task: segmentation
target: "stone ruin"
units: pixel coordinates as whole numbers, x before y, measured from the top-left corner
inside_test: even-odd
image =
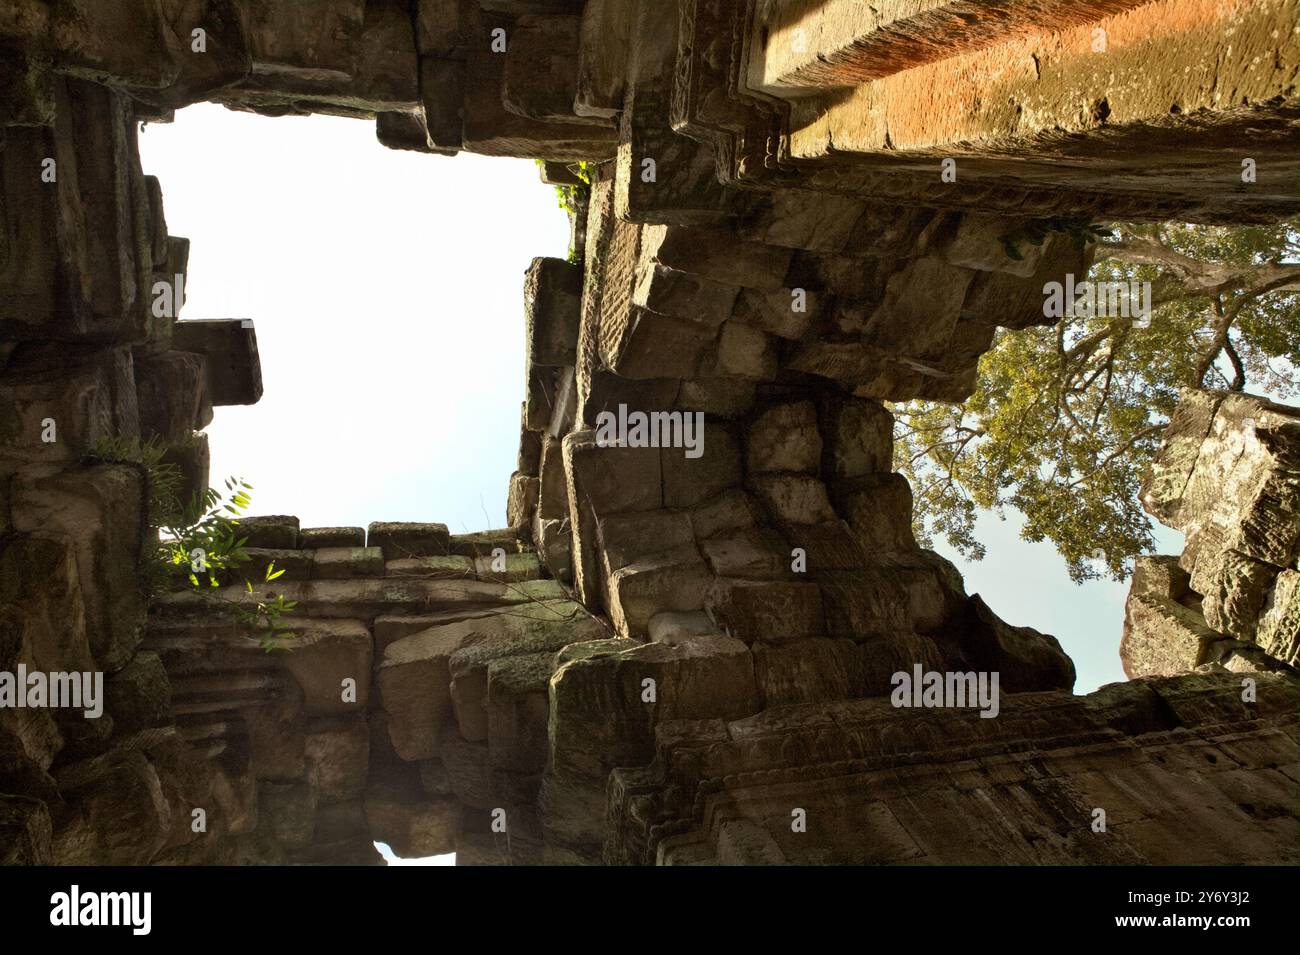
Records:
[[[933,0],[259,0],[7,0],[0,24],[0,669],[106,673],[106,714],[0,708],[0,859],[8,863],[377,863],[376,840],[409,857],[455,852],[459,863],[1295,863],[1300,857],[1297,643],[1300,631],[1300,415],[1247,395],[1186,394],[1143,497],[1152,515],[1187,534],[1184,555],[1138,561],[1121,651],[1131,681],[1075,697],[1073,665],[1053,637],[1003,622],[946,561],[913,540],[909,484],[893,470],[891,400],[964,400],[996,329],[1043,325],[1043,285],[1087,270],[1088,255],[1059,230],[1015,258],[1007,243],[1031,226],[1094,218],[1262,223],[1297,213],[1300,11],[1291,0]],[[382,145],[442,155],[465,152],[542,159],[548,182],[576,184],[575,162],[591,170],[573,217],[575,261],[536,259],[524,280],[526,364],[518,470],[509,480],[509,528],[456,537],[436,523],[302,529],[292,516],[246,520],[254,581],[269,561],[287,572],[273,588],[298,603],[292,652],[270,654],[191,591],[147,599],[137,571],[152,539],[144,468],[84,461],[100,438],[158,439],[192,491],[208,486],[207,425],[214,405],[255,403],[263,389],[252,323],[158,316],[153,292],[186,272],[190,241],[168,235],[160,183],[140,171],[136,128],[199,100],[269,115],[325,113],[373,120]],[[1000,711],[892,706],[891,674],[916,668],[1000,674]],[[601,441],[601,413],[701,415],[703,454]]]

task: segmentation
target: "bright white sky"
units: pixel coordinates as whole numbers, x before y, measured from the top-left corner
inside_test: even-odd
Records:
[[[439,521],[460,533],[504,526],[508,479],[516,463],[524,355],[523,277],[532,257],[568,254],[567,219],[532,161],[463,155],[451,158],[384,149],[369,122],[324,116],[266,118],[201,103],[178,112],[175,124],[147,126],[140,140],[145,171],[161,178],[170,233],[192,239],[184,318],[254,318],[266,394],[256,406],[218,408],[209,429],[213,484],[232,474],[254,484],[253,513],[298,515],[304,526],[364,526],[375,520]],[[1127,585],[1101,583],[1073,586],[1052,545],[1019,541],[1017,522],[986,516],[978,526],[989,556],[974,565],[939,547],[964,572],[966,584],[1007,621],[1056,634],[1078,668],[1077,693],[1124,678],[1117,654]],[[1161,552],[1178,553],[1181,536],[1161,529]]]
[[[253,318],[257,334],[266,394],[255,406],[217,408],[209,433],[214,484],[227,475],[243,476],[254,485],[254,512],[296,514],[305,526],[364,526],[375,520],[439,521],[456,533],[504,526],[508,480],[516,461],[524,372],[523,279],[532,257],[568,254],[568,220],[531,161],[461,155],[453,158],[386,149],[376,141],[373,123],[326,116],[267,118],[202,103],[179,112],[175,124],[147,126],[140,140],[145,171],[161,178],[169,232],[192,239],[184,318]]]

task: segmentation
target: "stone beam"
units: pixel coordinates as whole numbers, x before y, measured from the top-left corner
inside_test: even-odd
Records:
[[[208,394],[214,406],[255,404],[262,396],[262,378],[255,331],[251,319],[214,319],[178,322],[173,329],[173,345],[179,351],[198,353],[206,358]]]
[[[794,90],[812,94],[827,88],[852,86],[927,63],[1036,33],[1053,33],[1142,5],[1148,0],[896,0],[870,4],[853,0],[768,0],[754,20],[756,51],[750,60],[750,86],[780,97]]]

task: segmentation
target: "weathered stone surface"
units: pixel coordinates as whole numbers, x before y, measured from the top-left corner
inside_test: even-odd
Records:
[[[579,605],[553,601],[548,604],[538,604],[519,614],[505,614],[477,621],[476,638],[455,651],[450,657],[451,694],[457,721],[462,737],[471,742],[487,740],[489,727],[488,688],[492,663],[498,660],[537,653],[553,653],[567,645],[603,637],[608,633],[605,626],[587,614]]]
[[[366,544],[370,547],[381,547],[386,561],[412,557],[439,556],[448,555],[450,534],[445,524],[429,523],[408,523],[376,522],[369,525]]]
[[[697,558],[684,560],[674,555],[647,558],[621,568],[610,575],[607,582],[610,619],[619,635],[630,637],[645,636],[651,618],[659,611],[690,611],[704,608],[709,579],[705,563]]]
[[[758,705],[751,654],[741,642],[724,637],[702,636],[673,645],[649,644],[620,647],[626,641],[606,641],[585,645],[568,659],[563,659],[551,683],[550,760],[541,798],[548,840],[569,851],[590,851],[601,835],[600,813],[590,812],[603,803],[604,780],[611,768],[648,756],[653,725],[676,719],[707,719],[756,711]]]
[[[591,0],[583,6],[579,33],[580,49],[574,103],[574,108],[578,115],[603,118],[613,117],[623,107],[626,64],[634,18],[635,4],[628,0]]]
[[[207,375],[207,392],[212,404],[218,406],[255,404],[262,396],[262,377],[255,332],[251,320],[219,319],[176,322],[172,330],[173,347],[179,351],[202,354]]]
[[[1062,650],[1056,638],[1029,628],[1009,626],[994,614],[977,594],[969,598],[966,614],[957,625],[962,648],[977,669],[999,673],[1002,692],[1013,693],[1055,689],[1072,689],[1075,679],[1074,664]]]
[[[775,376],[778,365],[777,339],[758,329],[733,321],[727,321],[720,329],[713,353],[700,367],[700,373],[705,376],[734,377],[757,380],[768,380]]]
[[[691,549],[694,539],[690,522],[686,515],[675,511],[656,510],[610,515],[598,519],[597,534],[606,576],[641,559],[666,552],[679,552]]]
[[[494,555],[498,549],[503,550],[508,554],[520,553],[525,547],[526,538],[522,532],[513,528],[501,528],[474,533],[451,535],[449,542],[449,554],[474,558]]]
[[[665,507],[680,508],[698,505],[741,483],[741,450],[733,429],[724,423],[705,419],[702,431],[698,436],[700,454],[697,458],[689,456],[690,449],[666,447],[660,451],[663,503]]]
[[[748,478],[748,487],[766,507],[773,520],[781,523],[796,524],[816,524],[835,520],[836,515],[830,503],[825,485],[819,480],[808,475],[780,474],[756,474]]]
[[[768,471],[789,472],[816,472],[821,468],[822,440],[818,430],[816,409],[810,400],[797,403],[776,405],[762,412],[751,425],[746,438],[746,468],[749,473]]]
[[[1300,539],[1300,420],[1294,410],[1250,395],[1184,390],[1142,492],[1143,505],[1161,520],[1185,531],[1186,545],[1176,567],[1166,558],[1139,560],[1129,598],[1121,653],[1127,672],[1173,674],[1212,662],[1244,670],[1271,669],[1295,663],[1294,567]]]
[[[749,644],[761,641],[772,643],[787,643],[821,635],[825,632],[821,594],[817,586],[809,583],[777,582],[762,582],[728,579],[718,579],[709,593],[707,606],[710,613],[727,634]]]
[[[609,863],[673,864],[677,845],[691,848],[694,861],[716,861],[715,822],[741,814],[764,829],[788,863],[897,862],[940,864],[957,859],[1034,863],[1085,858],[1100,865],[1130,861],[1204,864],[1236,856],[1242,838],[1269,854],[1273,833],[1258,828],[1253,815],[1261,800],[1282,807],[1288,801],[1295,782],[1248,755],[1235,733],[1260,717],[1279,729],[1294,717],[1271,705],[1269,717],[1242,714],[1238,676],[1197,674],[1116,684],[1083,698],[1064,693],[1011,695],[1003,700],[998,719],[983,719],[975,709],[895,709],[883,698],[772,710],[721,726],[659,727],[660,772],[647,779],[639,770],[618,770],[610,786],[611,825],[603,856]],[[808,819],[829,828],[826,839],[790,833],[789,786],[797,786]],[[1097,842],[1088,827],[1095,805],[1107,805],[1109,841]],[[1019,820],[1014,828],[987,823],[989,798]],[[1298,693],[1293,680],[1271,675],[1267,686],[1290,700]],[[1252,808],[1242,807],[1242,759],[1251,766]],[[1203,817],[1206,839],[1186,839],[1188,814]],[[1091,738],[1087,758],[1044,726],[1075,739]],[[1293,744],[1269,731],[1270,744],[1291,753]],[[651,800],[632,814],[628,800],[632,792]],[[1188,734],[1199,740],[1192,751],[1172,744]],[[700,760],[680,758],[706,740]],[[721,784],[723,778],[747,781],[742,790]],[[1035,831],[1054,838],[1031,838],[1022,827]]]
[[[850,640],[810,639],[782,646],[760,643],[755,644],[753,650],[756,679],[764,707],[771,707],[845,699],[861,695],[863,678],[861,657],[857,646]]]
[[[134,467],[103,465],[57,475],[18,477],[13,483],[11,504],[14,530],[70,542],[75,552],[90,649],[99,668],[113,673],[127,664],[141,641],[145,609],[136,574],[144,531],[144,492],[141,472]]]
[[[537,477],[515,473],[511,476],[507,506],[507,520],[511,527],[520,530],[527,528],[531,523],[536,510],[540,489],[540,482]]]
[[[485,13],[481,17],[468,51],[464,113],[464,143],[466,148],[487,155],[505,155],[556,160],[578,161],[605,158],[612,154],[616,136],[613,129],[581,122],[542,122],[507,111],[503,102],[507,55],[495,52],[491,49],[491,30],[499,29],[509,30],[511,23],[504,18]]]
[[[781,289],[790,264],[791,251],[785,248],[742,241],[728,231],[652,225],[642,231],[642,253],[667,268],[699,276],[722,286],[735,286],[773,294]]]
[[[90,359],[63,366],[61,375],[52,375],[50,368],[38,366],[28,371],[22,368],[8,368],[0,386],[0,438],[4,444],[2,460],[46,465],[70,463],[91,450],[101,439],[138,434],[139,422],[131,354],[126,348],[99,354]]]
[[[464,114],[463,110],[465,71],[464,62],[433,57],[420,56],[419,84],[427,141],[433,149],[453,153],[460,150],[464,141]]]
[[[293,516],[276,515],[243,517],[238,520],[238,534],[248,548],[260,548],[276,550],[293,550],[299,548],[299,519]]]
[[[426,153],[443,152],[431,143],[422,103],[419,109],[407,112],[381,112],[376,119],[376,136],[382,146],[393,149],[400,149]]]
[[[892,473],[863,477],[835,485],[834,494],[837,507],[863,546],[869,550],[892,551],[915,549],[916,544],[912,529],[913,502],[910,485],[900,474]]]
[[[1294,667],[1300,665],[1300,572],[1293,570],[1284,570],[1277,578],[1259,620],[1256,638],[1260,646],[1267,654]]]
[[[112,715],[115,732],[129,734],[135,731],[168,724],[171,720],[171,703],[170,684],[160,658],[156,653],[141,651],[134,656],[129,663],[105,682],[106,707]]]
[[[385,564],[382,547],[317,547],[311,554],[311,577],[318,579],[341,579],[378,576],[384,574]]]
[[[440,757],[452,789],[462,806],[472,809],[493,809],[494,796],[488,744],[481,742],[475,743],[465,740],[455,728],[451,727],[444,735],[440,747]]]
[[[88,637],[85,603],[83,599],[76,543],[68,539],[49,539],[33,535],[11,534],[0,541],[0,621],[6,657],[0,663],[3,669],[13,673],[25,654],[30,665],[45,671],[65,670],[82,671],[91,669],[93,665]]]
[[[807,296],[807,289],[781,289],[771,292],[761,292],[751,289],[743,289],[737,298],[735,308],[731,316],[734,321],[784,339],[795,341],[802,339],[818,319],[820,299]]]
[[[524,292],[529,364],[567,366],[575,363],[580,316],[583,272],[582,267],[560,259],[539,258],[534,260],[526,275]]]
[[[291,582],[275,588],[276,592],[300,604],[297,614],[313,618],[366,617],[402,611],[418,614],[436,606],[448,611],[489,609],[564,597],[564,590],[553,581],[538,580],[509,584],[471,580],[391,577]],[[160,596],[155,602],[155,608],[165,615],[202,612],[204,597],[181,591]],[[233,605],[248,608],[256,597],[237,592],[227,598]]]
[[[849,399],[838,399],[830,404],[825,413],[825,434],[830,466],[835,477],[843,478],[855,477],[892,470],[892,417],[878,402]]]
[[[633,305],[661,315],[666,315],[716,328],[731,317],[739,291],[738,287],[721,284],[653,262],[648,262],[639,270],[632,295]]]
[[[490,763],[495,768],[524,773],[540,773],[546,763],[549,706],[548,684],[556,665],[553,651],[494,659],[488,666],[484,705],[487,712]]]
[[[421,56],[445,56],[453,53],[463,44],[462,33],[466,25],[467,18],[463,12],[464,0],[417,0],[415,21],[417,49]]]
[[[521,116],[545,122],[575,122],[578,118],[574,106],[577,84],[580,17],[573,15],[526,15],[518,18],[511,27],[502,88],[503,102],[507,110]]]
[[[1126,674],[1132,677],[1155,675],[1174,675],[1194,669],[1202,662],[1208,646],[1222,636],[1207,626],[1202,615],[1182,602],[1189,594],[1189,578],[1173,557],[1145,556],[1136,558],[1132,582],[1125,610],[1125,625],[1120,650]]]
[[[247,581],[259,586],[267,581],[268,572],[281,574],[276,579],[280,581],[296,581],[310,579],[313,571],[313,553],[296,549],[262,548],[249,547],[244,551],[250,559],[233,570],[231,576],[238,584]]]
[[[791,549],[780,535],[768,528],[747,528],[717,535],[700,542],[699,546],[715,575],[722,577],[767,580],[782,577],[791,569]]]
[[[542,576],[539,558],[534,554],[500,554],[475,558],[474,565],[476,578],[485,581],[495,581],[505,583],[513,583],[540,579]]]
[[[365,546],[366,532],[364,528],[356,527],[340,527],[338,528],[301,528],[299,534],[299,545],[305,549],[344,548],[361,548]]]
[[[168,446],[188,439],[193,431],[205,428],[212,418],[212,408],[207,396],[205,362],[202,356],[190,353],[173,351],[139,358],[133,362],[141,436],[145,441],[155,437]]]
[[[399,577],[425,577],[445,579],[472,578],[475,574],[474,562],[471,558],[455,555],[443,557],[428,557],[406,558],[386,562],[385,572],[388,576]]]

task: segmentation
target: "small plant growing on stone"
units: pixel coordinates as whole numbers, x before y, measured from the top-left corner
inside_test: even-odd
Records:
[[[576,217],[590,195],[592,163],[581,161],[568,167],[580,181],[577,185],[565,184],[558,184],[554,186],[557,196],[559,206],[572,220]],[[576,248],[571,247],[568,254],[568,260],[576,264],[578,260]],[[544,161],[537,160],[538,168],[544,168]],[[577,223],[578,228],[582,227],[582,223]]]
[[[283,594],[268,594],[250,610],[242,607],[235,609],[241,622],[257,638],[262,649],[268,652],[289,649],[282,641],[297,636],[295,632],[284,629],[283,617],[295,610],[298,602],[286,600]],[[268,564],[266,571],[266,582],[272,581],[283,574],[284,570],[274,571],[273,564]],[[252,582],[246,582],[247,593],[254,594]]]
[[[252,485],[240,478],[226,478],[224,492],[212,487],[194,495],[188,503],[181,503],[182,474],[176,465],[163,461],[167,449],[157,438],[146,442],[116,436],[102,439],[82,458],[86,464],[120,464],[137,466],[144,476],[147,492],[145,522],[161,544],[145,551],[140,563],[141,585],[150,597],[184,583],[206,598],[226,603],[232,616],[267,651],[287,649],[282,642],[296,634],[283,628],[283,616],[294,611],[297,602],[285,600],[283,594],[268,593],[251,608],[228,599],[222,591],[225,574],[252,560],[246,551],[247,538],[238,535],[238,521],[251,503]],[[268,562],[263,583],[271,583],[285,573]],[[244,582],[249,594],[254,592],[251,581]]]
[[[244,549],[248,538],[237,537],[238,518],[252,501],[248,494],[252,487],[241,479],[227,478],[225,484],[230,497],[227,501],[218,489],[210,488],[194,497],[188,505],[178,511],[175,521],[167,523],[160,528],[165,536],[164,546],[171,566],[180,569],[193,587],[209,586],[216,589],[222,584],[216,572],[232,569],[250,560]]]
[[[232,570],[252,560],[246,551],[247,537],[238,536],[238,519],[251,503],[252,485],[240,478],[231,477],[225,480],[225,493],[211,487],[197,496],[181,511],[181,520],[175,525],[162,528],[167,538],[165,545],[171,566],[181,571],[192,587],[212,598],[227,601],[233,615],[266,652],[287,649],[283,642],[296,634],[283,628],[282,617],[296,609],[296,601],[286,601],[283,594],[268,593],[251,608],[227,599],[218,592],[222,585],[221,572]],[[286,572],[269,562],[265,570],[263,583],[273,582]],[[244,581],[247,593],[254,594],[252,581]]]

